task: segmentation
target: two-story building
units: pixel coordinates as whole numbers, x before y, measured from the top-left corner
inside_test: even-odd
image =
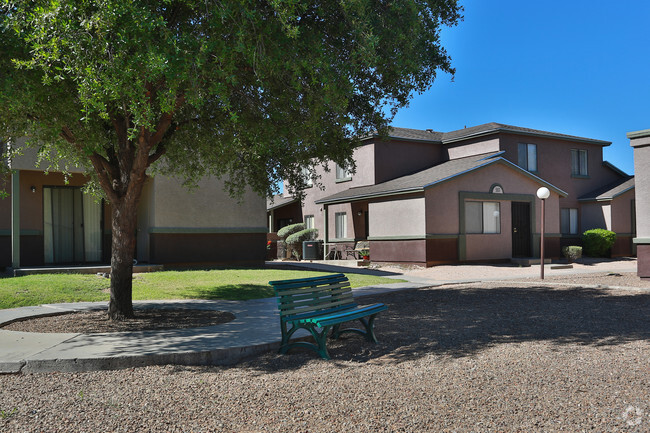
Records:
[[[537,189],[545,185],[552,193],[546,201],[545,249],[552,256],[559,256],[562,245],[580,244],[580,236],[586,229],[602,227],[618,232],[617,242],[611,251],[613,255],[631,255],[634,233],[634,180],[604,160],[602,149],[610,142],[494,123],[490,123],[446,133],[392,127],[388,137],[370,136],[354,152],[356,167],[354,174],[332,163],[329,171],[317,168],[324,189],[309,187],[300,207],[291,197],[278,197],[267,205],[272,231],[289,222],[304,221],[308,226],[318,228],[329,249],[348,250],[359,240],[369,240],[372,261],[407,263],[429,266],[440,263],[505,260],[510,258],[538,256],[540,235],[540,203],[536,196]]]
[[[10,195],[0,201],[0,267],[76,265],[109,263],[111,246],[111,219],[110,204],[84,192],[82,188],[88,181],[81,168],[69,167],[67,180],[62,172],[52,171],[47,173],[38,165],[34,149],[25,149],[24,154],[10,162],[11,173],[0,187]],[[201,180],[197,188],[191,191],[182,186],[181,180],[161,175],[147,178],[138,207],[136,258],[139,262],[172,265],[222,264],[259,265],[263,263],[266,254],[265,199],[250,191],[239,201],[230,197],[226,192],[223,181],[212,177]]]

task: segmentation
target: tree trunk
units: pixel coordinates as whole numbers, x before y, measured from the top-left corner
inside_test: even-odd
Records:
[[[117,203],[112,203],[112,237],[110,298],[108,310],[110,320],[122,320],[134,317],[132,301],[132,284],[133,262],[135,252],[137,220],[137,200],[128,200],[124,199]]]

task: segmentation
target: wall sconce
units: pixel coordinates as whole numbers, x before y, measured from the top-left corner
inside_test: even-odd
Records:
[[[357,216],[362,216],[363,212],[362,211],[358,211],[357,214]]]
[[[36,193],[36,187],[32,185],[30,188],[30,189],[32,193]]]

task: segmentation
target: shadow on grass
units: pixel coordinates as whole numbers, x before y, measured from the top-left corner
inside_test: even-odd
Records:
[[[259,284],[235,284],[233,285],[221,285],[208,288],[199,288],[189,289],[184,296],[187,299],[225,300],[243,301],[264,298],[268,298],[274,296],[274,292],[271,286]]]
[[[650,294],[614,294],[596,289],[579,288],[558,290],[546,285],[533,287],[500,287],[488,289],[477,287],[424,289],[393,293],[364,298],[362,303],[383,302],[390,307],[376,319],[376,333],[380,342],[374,345],[356,336],[345,337],[338,341],[330,340],[328,348],[333,362],[341,361],[393,363],[419,359],[430,354],[453,357],[467,357],[504,343],[547,342],[560,346],[570,344],[609,347],[650,338]],[[292,369],[317,359],[314,353],[295,350],[284,356],[269,353],[260,359],[251,359],[246,366],[264,371]]]

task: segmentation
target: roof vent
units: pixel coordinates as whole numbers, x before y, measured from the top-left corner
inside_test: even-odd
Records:
[[[426,129],[427,132],[432,133],[434,132],[433,129]]]

